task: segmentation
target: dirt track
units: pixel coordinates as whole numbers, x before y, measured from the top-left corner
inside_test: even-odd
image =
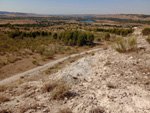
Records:
[[[63,61],[69,58],[79,56],[77,55],[82,55],[86,53],[94,52],[99,50],[101,49],[94,49],[92,50],[91,50],[79,53],[68,56],[57,60],[52,62],[50,62],[42,66],[37,67],[24,72],[13,76],[8,78],[1,81],[0,80],[0,85],[8,85],[6,84],[11,83],[17,80],[21,77],[26,77],[24,76],[31,74],[29,75],[34,74],[35,74],[41,71],[43,71],[53,66],[58,63]]]

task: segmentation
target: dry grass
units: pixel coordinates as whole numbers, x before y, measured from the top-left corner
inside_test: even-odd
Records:
[[[117,88],[117,85],[115,83],[109,82],[108,81],[107,86],[108,88],[113,89]]]
[[[8,89],[6,88],[8,87],[3,86],[0,86],[0,92],[2,92]]]
[[[44,85],[43,89],[42,89],[44,93],[46,92],[50,92],[57,86],[57,82],[52,82],[54,83],[48,83]]]
[[[0,104],[6,102],[11,100],[7,97],[3,95],[0,95]]]
[[[49,67],[46,71],[45,69],[45,74],[50,74],[51,73],[51,69]]]
[[[97,108],[90,110],[89,113],[105,113],[104,109],[102,108]]]
[[[116,38],[116,41],[114,45],[113,44],[113,48],[117,51],[121,53],[135,51],[137,50],[137,39],[132,37],[128,38],[124,38],[118,37],[120,38]]]
[[[59,81],[56,86],[51,92],[51,98],[55,100],[60,100],[64,99],[64,98],[69,96],[70,94],[69,89],[70,91],[70,86],[66,83],[62,81]]]
[[[34,60],[33,59],[32,63],[37,66],[40,66],[40,63],[38,61]]]
[[[150,34],[147,39],[146,39],[149,44],[150,44]]]
[[[39,105],[37,104],[33,104],[35,105],[28,106],[24,106],[24,108],[20,109],[20,113],[24,113],[31,109],[36,110],[38,106],[39,108]]]
[[[63,109],[56,113],[74,113],[68,108],[64,108],[66,109]]]

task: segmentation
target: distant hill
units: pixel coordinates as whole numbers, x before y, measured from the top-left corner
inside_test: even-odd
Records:
[[[15,15],[38,15],[34,13],[27,13],[15,12],[10,12],[4,11],[0,11],[0,15],[12,15],[10,14]]]

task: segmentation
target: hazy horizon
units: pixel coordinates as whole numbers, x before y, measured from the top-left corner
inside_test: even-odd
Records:
[[[20,0],[1,0],[0,3],[0,11],[16,12],[29,13],[43,14],[50,15],[67,15],[74,14],[72,15],[79,14],[150,14],[150,9],[149,4],[150,6],[150,0],[131,0],[133,1],[127,0],[92,0],[94,1],[88,0],[81,0],[83,1],[75,0],[62,0],[64,1],[58,0],[24,0],[26,1]]]

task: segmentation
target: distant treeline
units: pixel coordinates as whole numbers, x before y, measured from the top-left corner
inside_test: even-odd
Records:
[[[26,32],[20,31],[16,30],[18,31],[8,32],[8,36],[11,38],[18,38],[22,39],[26,37],[36,38],[38,36],[50,36],[51,34],[51,32],[40,31],[32,32]]]
[[[103,20],[109,20],[113,21],[122,22],[135,23],[139,23],[146,24],[150,24],[150,21],[144,21],[138,20],[126,19],[112,18],[98,18],[96,19]]]
[[[55,22],[49,23],[51,22],[43,23],[45,24],[38,22],[40,23],[34,24],[0,24],[0,27],[5,27],[14,28],[15,26],[20,27],[47,27],[55,25],[65,24],[65,22],[61,21],[57,22]]]
[[[90,32],[88,33],[77,31],[64,31],[66,32],[58,33],[60,34],[54,33],[53,36],[56,40],[57,39],[62,40],[60,41],[64,42],[65,45],[70,45],[71,46],[76,45],[80,46],[87,45],[93,45],[94,37],[95,36],[91,33]]]
[[[134,31],[133,29],[118,29],[114,28],[110,29],[99,28],[95,28],[97,29],[94,29],[94,31],[99,32],[107,32],[119,35],[126,36]]]

